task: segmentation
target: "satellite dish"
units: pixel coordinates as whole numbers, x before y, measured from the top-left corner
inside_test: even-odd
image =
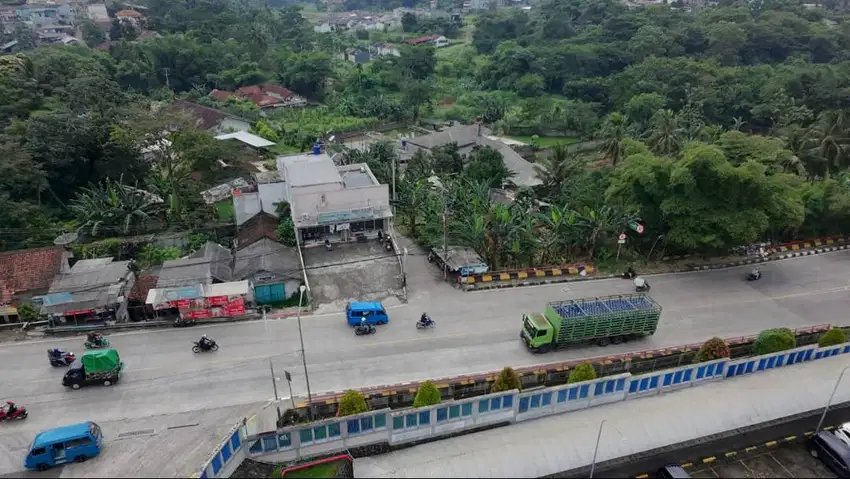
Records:
[[[74,243],[79,238],[79,234],[75,232],[69,232],[58,236],[54,241],[54,245],[66,247]]]

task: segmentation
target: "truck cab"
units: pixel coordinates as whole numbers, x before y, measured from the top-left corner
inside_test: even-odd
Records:
[[[550,323],[543,314],[537,313],[532,313],[523,315],[523,326],[521,336],[528,348],[536,351],[545,351],[549,349],[554,341],[554,329]]]

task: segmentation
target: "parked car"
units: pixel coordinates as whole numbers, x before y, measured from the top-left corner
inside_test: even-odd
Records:
[[[850,446],[850,423],[844,423],[834,430],[834,434],[843,442],[849,446]]]
[[[821,431],[814,435],[809,442],[809,449],[810,453],[813,457],[818,458],[833,472],[840,478],[850,478],[850,447],[836,434],[826,431]]]
[[[688,479],[692,477],[679,465],[677,464],[670,464],[658,469],[656,472],[656,478],[661,479]]]

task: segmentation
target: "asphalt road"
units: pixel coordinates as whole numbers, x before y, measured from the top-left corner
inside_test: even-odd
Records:
[[[651,478],[659,468],[669,464],[680,464],[693,461],[694,465],[689,471],[705,469],[700,463],[701,459],[714,456],[718,457],[718,464],[729,462],[723,459],[724,453],[734,451],[739,452],[741,459],[758,455],[767,450],[763,445],[769,441],[779,440],[791,436],[803,436],[806,432],[814,430],[823,410],[818,410],[786,422],[765,427],[756,426],[743,431],[734,432],[723,438],[685,447],[672,446],[662,453],[630,458],[627,464],[615,467],[608,467],[604,464],[597,465],[595,476],[614,478],[633,478],[642,474],[649,474]],[[824,422],[825,426],[835,426],[850,421],[850,404],[846,404],[830,409]],[[759,446],[758,450],[748,455],[743,453],[744,449],[751,446]],[[818,474],[810,477],[829,477],[824,475]],[[584,474],[573,477],[588,477]]]
[[[530,355],[518,337],[522,312],[539,311],[547,301],[632,292],[631,281],[616,279],[466,293],[432,282],[432,278],[411,278],[410,303],[390,308],[390,323],[373,336],[356,337],[339,312],[301,318],[312,393],[500,369],[507,365],[518,366],[699,342],[715,335],[725,337],[752,334],[768,327],[798,327],[826,323],[846,323],[850,251],[833,253],[764,264],[762,281],[745,282],[746,268],[666,275],[651,278],[653,297],[665,308],[657,335],[645,340],[604,348],[590,346],[542,355]],[[81,352],[84,338],[67,338],[0,345],[0,364],[4,364],[0,385],[4,396],[28,407],[31,416],[25,423],[2,425],[3,429],[26,436],[29,441],[36,430],[88,419],[103,421],[137,418],[243,404],[254,406],[273,397],[268,357],[272,356],[278,377],[287,369],[293,376],[292,389],[297,396],[306,393],[296,318],[273,321],[217,325],[198,328],[130,332],[109,336],[126,364],[126,374],[119,384],[109,388],[94,386],[77,391],[67,390],[61,385],[62,369],[49,367],[45,351],[51,346]],[[192,342],[203,332],[216,339],[222,348],[216,353],[192,354]],[[413,325],[424,309],[439,323],[435,329],[419,332]],[[281,395],[288,395],[285,382],[280,382]]]

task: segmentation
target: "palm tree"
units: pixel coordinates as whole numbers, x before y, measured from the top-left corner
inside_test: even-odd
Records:
[[[843,111],[830,110],[822,113],[819,118],[817,123],[812,127],[812,135],[816,138],[817,144],[814,151],[825,160],[828,166],[834,169],[841,168],[847,161],[848,152],[847,149],[850,138],[848,138],[848,119]]]
[[[782,139],[786,148],[791,152],[791,156],[784,161],[782,166],[785,172],[793,172],[810,180],[814,180],[818,176],[823,177],[826,173],[826,162],[824,158],[818,155],[817,149],[818,141],[813,135],[813,130],[804,128],[797,125],[792,125],[782,130]]]
[[[647,142],[649,147],[656,153],[660,155],[669,155],[677,153],[681,147],[680,127],[678,127],[675,113],[671,110],[667,109],[657,111],[653,118],[653,126]]]
[[[616,166],[623,158],[624,151],[623,142],[626,136],[626,131],[627,121],[625,115],[615,112],[610,114],[603,129],[603,133],[604,139],[601,145],[601,153],[604,159],[611,162],[612,166]]]
[[[565,145],[557,145],[551,151],[549,156],[538,159],[533,166],[536,177],[542,182],[542,187],[546,192],[546,196],[551,199],[555,198],[559,195],[562,186],[570,176],[577,172],[577,163],[575,157],[571,155]]]
[[[150,219],[157,211],[163,200],[155,195],[143,190],[122,184],[123,177],[117,181],[107,178],[101,185],[91,185],[80,190],[70,204],[70,209],[76,216],[80,224],[80,228],[88,228],[92,236],[97,236],[104,229],[112,230],[125,235],[130,233],[142,222]]]
[[[742,128],[746,123],[747,122],[742,119],[742,117],[733,117],[733,122],[732,127],[731,127],[733,131],[740,131]]]

